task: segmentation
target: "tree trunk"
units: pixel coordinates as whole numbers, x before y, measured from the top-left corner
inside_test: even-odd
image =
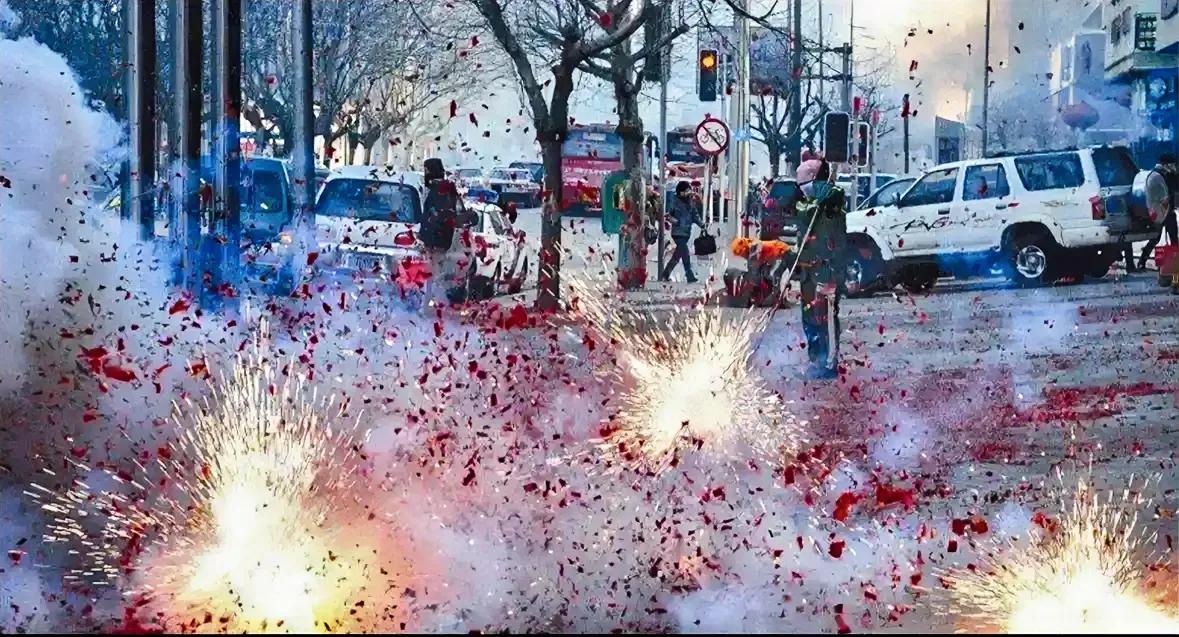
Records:
[[[554,312],[560,310],[561,226],[561,215],[564,209],[563,190],[562,147],[569,131],[568,103],[574,89],[573,72],[577,65],[576,42],[569,42],[562,54],[561,62],[553,66],[553,89],[547,116],[534,109],[533,118],[542,152],[542,161],[545,169],[544,186],[546,193],[542,211],[541,242],[538,269],[538,292],[536,308],[544,312]]]
[[[541,248],[539,256],[537,309],[544,311],[555,311],[559,309],[561,218],[563,203],[562,147],[564,135],[557,136],[556,131],[548,131],[541,141],[545,196],[542,209]]]
[[[780,167],[782,154],[782,150],[780,146],[777,142],[767,140],[767,151],[769,159],[770,169],[770,176],[775,181],[780,175]]]
[[[644,286],[647,278],[646,265],[647,248],[644,235],[645,223],[643,160],[643,129],[638,107],[638,92],[634,90],[628,78],[615,78],[615,91],[619,117],[619,123],[616,130],[622,141],[622,163],[628,179],[623,211],[625,218],[621,231],[620,252],[618,256],[618,283],[624,289],[638,289]],[[601,196],[606,197],[607,193],[603,192]]]

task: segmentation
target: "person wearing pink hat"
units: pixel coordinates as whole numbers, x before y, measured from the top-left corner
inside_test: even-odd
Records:
[[[822,158],[811,158],[802,162],[797,171],[797,180],[807,200],[798,206],[799,229],[810,229],[809,233],[800,237],[799,260],[802,324],[807,341],[807,348],[810,365],[807,376],[813,379],[829,379],[837,376],[840,325],[839,320],[839,302],[843,291],[846,256],[846,222],[843,190],[832,183],[830,165]]]

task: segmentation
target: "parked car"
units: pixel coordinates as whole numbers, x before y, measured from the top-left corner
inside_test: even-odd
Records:
[[[316,240],[318,248],[318,264],[362,276],[381,276],[396,272],[402,259],[422,257],[422,249],[418,240],[425,196],[425,182],[420,174],[362,166],[350,166],[334,170],[327,178],[318,196],[315,209]]]
[[[394,275],[405,260],[425,259],[424,245],[419,240],[426,190],[423,176],[419,173],[360,167],[347,167],[336,170],[329,177],[316,203],[316,220],[319,262],[330,268],[356,276],[377,277]],[[502,291],[513,293],[521,289],[532,262],[523,232],[515,230],[504,217],[493,190],[481,190],[478,198],[464,197],[462,225],[470,224],[468,239],[473,258],[465,279],[463,296],[472,300],[488,298]],[[461,249],[461,233],[453,249]]]
[[[460,191],[464,192],[471,188],[483,187],[487,185],[487,179],[482,168],[463,167],[461,168],[456,168],[452,173],[451,177]]]
[[[501,292],[520,293],[527,279],[534,258],[523,231],[515,229],[496,201],[467,199],[463,202],[467,212],[476,216],[470,233],[471,237],[473,258],[467,281],[466,299],[479,300],[490,298]]]
[[[797,235],[799,231],[797,220],[797,205],[801,200],[803,196],[798,182],[793,178],[775,180],[771,185],[766,199],[763,203],[763,215],[761,221],[760,237],[764,240],[775,239],[782,239],[789,243],[797,243]]]
[[[938,165],[915,181],[895,204],[860,210],[848,214],[849,256],[846,283],[850,294],[867,293],[881,283],[899,282],[911,291],[929,290],[942,275],[962,277],[1001,271],[1019,286],[1047,285],[1063,277],[1104,276],[1120,254],[1122,243],[1145,240],[1157,231],[1157,220],[1133,197],[1132,188],[1138,170],[1127,148],[1102,146],[1093,148],[1014,154]]]
[[[496,168],[491,171],[487,180],[487,186],[499,194],[499,200],[501,204],[515,203],[520,206],[527,207],[537,207],[540,203],[540,185],[533,181],[531,172],[526,169],[506,168]]]
[[[856,181],[858,185],[857,198],[857,208],[859,207],[859,203],[867,199],[873,191],[873,187],[871,175],[861,173],[856,175]],[[850,208],[851,203],[850,199],[852,194],[851,186],[852,176],[848,174],[837,176],[836,182],[845,192],[847,196],[846,206]],[[877,189],[896,179],[899,176],[892,174],[877,173],[875,185]]]
[[[879,187],[873,193],[859,203],[857,209],[864,210],[871,208],[888,205],[895,205],[900,196],[916,181],[916,177],[903,177],[890,181]]]
[[[532,181],[539,185],[543,185],[544,169],[543,164],[539,162],[531,162],[517,161],[509,163],[509,168],[518,169],[523,169],[527,170],[531,173]]]

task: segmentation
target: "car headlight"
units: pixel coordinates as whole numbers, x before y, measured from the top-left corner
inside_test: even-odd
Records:
[[[288,231],[284,231],[279,233],[279,239],[282,244],[290,245],[294,242],[294,238],[293,233]]]

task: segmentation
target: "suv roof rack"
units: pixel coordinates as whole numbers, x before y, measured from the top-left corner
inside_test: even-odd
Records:
[[[1080,150],[1089,150],[1107,148],[1119,148],[1128,149],[1128,146],[1121,144],[1097,144],[1082,147],[1074,146],[1051,149],[1024,151],[1006,151],[993,153],[989,153],[983,158],[999,158],[1029,155],[1047,154],[1067,152],[1074,152]]]

